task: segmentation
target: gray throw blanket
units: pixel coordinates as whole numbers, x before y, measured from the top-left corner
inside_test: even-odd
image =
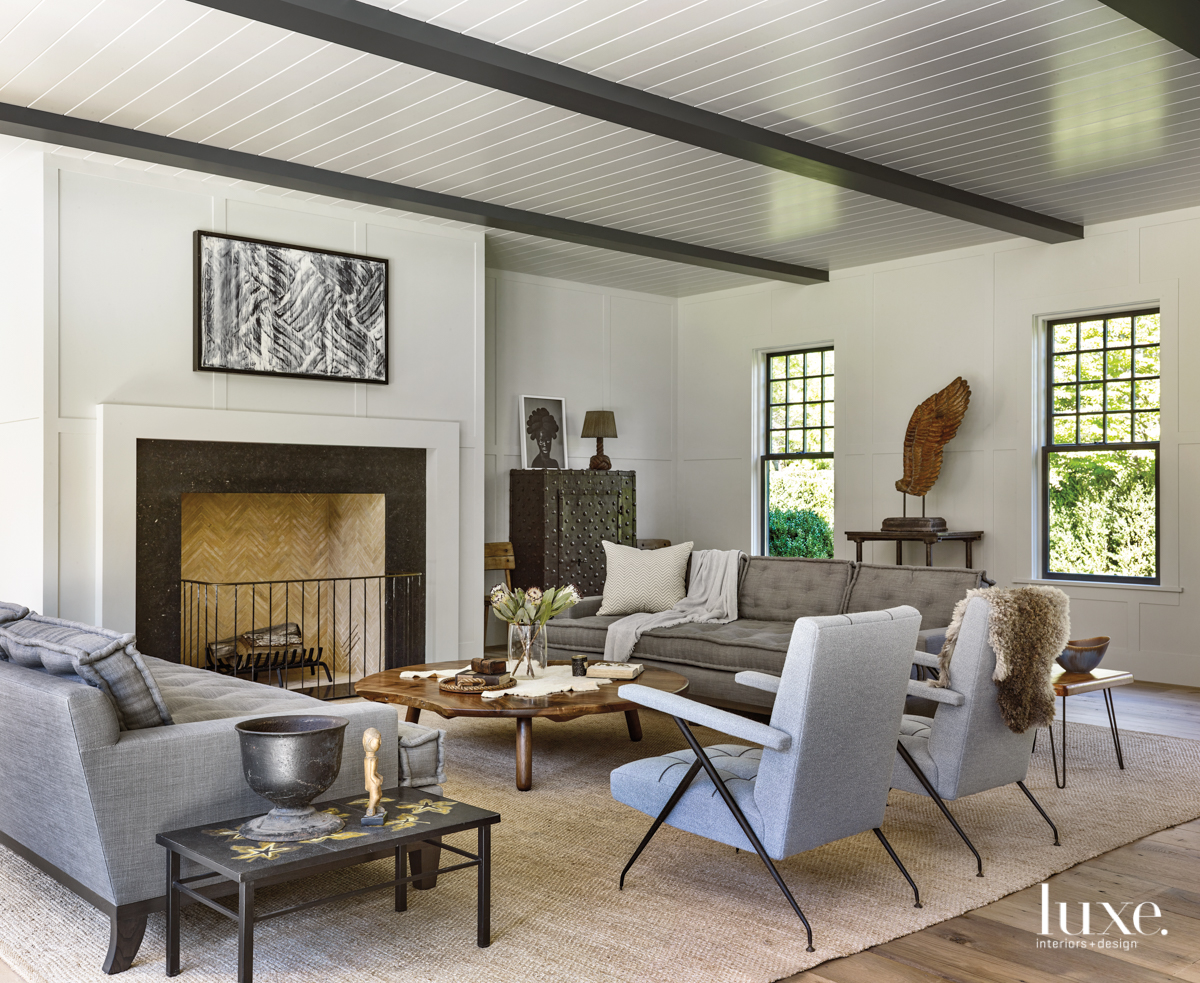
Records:
[[[627,662],[641,636],[645,631],[688,623],[728,623],[738,618],[737,600],[740,565],[748,559],[739,551],[698,550],[691,553],[691,570],[688,593],[674,608],[663,612],[632,614],[611,624],[608,629],[605,642],[605,662]]]

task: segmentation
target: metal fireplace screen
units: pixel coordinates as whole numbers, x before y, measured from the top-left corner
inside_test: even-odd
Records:
[[[361,577],[230,583],[181,580],[181,661],[186,664],[296,689],[326,700],[353,695],[356,680],[388,668],[423,662],[423,653],[418,651],[424,614],[421,573]]]

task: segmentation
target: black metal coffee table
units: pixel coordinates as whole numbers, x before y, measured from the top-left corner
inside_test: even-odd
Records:
[[[253,816],[158,834],[155,841],[167,849],[167,926],[166,975],[174,976],[180,973],[180,911],[183,894],[228,917],[238,924],[238,982],[251,983],[253,968],[253,927],[256,922],[383,888],[395,887],[395,911],[407,911],[407,887],[410,882],[474,866],[478,871],[477,946],[490,946],[490,828],[501,820],[499,814],[452,800],[437,798],[405,787],[386,790],[383,802],[388,814],[385,826],[367,827],[359,825],[368,801],[364,795],[317,804],[345,819],[343,831],[303,842],[267,843],[243,839],[236,830]],[[395,858],[395,878],[366,887],[260,914],[254,912],[255,889],[388,857]],[[440,842],[440,848],[467,858],[465,862],[434,871],[420,871],[405,877],[407,847],[429,839],[471,829],[478,830],[477,855]],[[236,911],[212,899],[205,890],[226,882],[237,884],[238,904]],[[204,866],[206,873],[180,878],[181,856]]]

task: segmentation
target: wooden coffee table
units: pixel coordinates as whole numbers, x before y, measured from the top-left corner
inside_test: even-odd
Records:
[[[418,722],[421,710],[430,710],[447,719],[458,717],[507,717],[516,719],[516,787],[524,792],[532,787],[532,721],[536,716],[559,722],[593,714],[624,712],[631,741],[641,741],[642,731],[637,705],[620,697],[617,692],[620,685],[632,682],[670,693],[681,693],[689,687],[687,677],[671,671],[649,667],[634,680],[621,680],[601,685],[598,691],[583,693],[562,693],[524,699],[505,695],[485,701],[480,695],[440,691],[436,679],[401,679],[400,672],[446,670],[466,667],[466,663],[444,662],[392,669],[366,677],[355,683],[356,694],[374,702],[401,704],[408,707],[406,718],[409,722]]]

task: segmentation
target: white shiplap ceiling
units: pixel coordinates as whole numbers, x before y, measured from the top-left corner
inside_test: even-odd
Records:
[[[1094,0],[757,0],[490,0],[379,2],[374,5],[802,139],[1082,225],[1200,204],[1200,62]],[[182,0],[4,0],[0,5],[0,101],[585,221],[819,268],[836,269],[1004,238],[999,232],[867,196],[271,27]],[[501,268],[677,296],[752,282],[752,278],[506,232],[489,232],[489,262]]]

